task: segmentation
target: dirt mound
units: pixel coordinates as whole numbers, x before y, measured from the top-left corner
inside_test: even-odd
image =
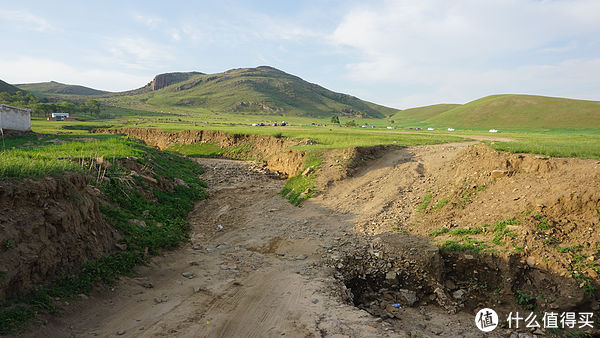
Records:
[[[70,272],[82,265],[86,260],[98,258],[110,252],[114,247],[115,239],[113,235],[114,229],[104,221],[98,207],[98,192],[88,185],[89,178],[81,175],[73,175],[60,178],[26,179],[24,183],[13,180],[0,182],[0,271],[3,275],[0,279],[0,298],[15,295],[18,291],[26,289],[37,283],[48,281],[61,272]]]
[[[296,145],[306,144],[307,140],[299,141],[269,136],[234,134],[210,130],[184,130],[176,133],[168,132],[157,129],[131,128],[121,128],[123,129],[100,130],[96,131],[117,134],[123,134],[127,136],[143,140],[146,144],[164,149],[171,145],[176,144],[213,143],[228,148],[244,145],[248,147],[243,153],[227,153],[223,157],[238,159],[250,159],[261,161],[269,170],[281,173],[285,177],[297,175],[303,168],[305,153],[289,148]]]
[[[495,151],[482,144],[449,144],[437,146],[415,147],[393,151],[372,162],[351,179],[334,184],[323,200],[337,210],[357,215],[356,230],[367,235],[388,236],[395,232],[419,237],[439,247],[443,268],[438,268],[442,276],[419,286],[430,290],[420,298],[427,299],[432,295],[432,283],[450,282],[445,292],[461,291],[462,304],[468,309],[476,308],[487,297],[500,304],[565,310],[574,309],[586,310],[599,307],[597,292],[600,268],[600,231],[600,162],[593,160],[551,158],[528,154],[512,154]],[[377,280],[383,278],[393,264],[366,279]],[[347,282],[354,279],[353,272],[345,273]],[[402,245],[388,244],[393,248],[402,251]],[[361,266],[358,261],[344,266]]]

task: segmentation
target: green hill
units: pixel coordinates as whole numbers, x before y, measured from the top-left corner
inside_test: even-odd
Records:
[[[588,128],[600,126],[600,101],[590,101],[541,96],[504,94],[488,96],[451,109],[436,115],[424,121],[428,124],[444,127],[475,128]]]
[[[187,79],[151,91],[152,83],[136,91],[115,94],[105,99],[106,103],[118,106],[157,110],[166,110],[176,108],[183,110],[192,110],[203,109],[216,112],[243,113],[256,113],[260,114],[326,117],[336,114],[352,117],[364,117],[381,118],[396,112],[398,110],[363,101],[352,96],[331,91],[317,85],[305,81],[298,77],[267,66],[254,68],[233,69],[222,73],[193,75]]]
[[[401,110],[389,117],[396,122],[400,123],[407,122],[422,122],[422,121],[459,106],[459,104],[438,104],[434,105],[420,107]]]
[[[108,94],[109,92],[94,89],[78,85],[71,85],[59,83],[60,82],[51,81],[47,82],[24,84],[17,84],[16,86],[21,89],[37,94],[48,96],[59,95],[77,95],[92,96]]]
[[[5,93],[13,94],[20,90],[20,89],[16,87],[1,80],[0,81],[0,92],[7,92]]]

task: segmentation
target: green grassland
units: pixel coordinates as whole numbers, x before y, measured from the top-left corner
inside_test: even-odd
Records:
[[[600,127],[600,102],[528,95],[492,95],[461,105],[440,113],[425,120],[426,125],[443,127],[476,128],[517,128],[528,129],[551,128],[581,128]]]
[[[305,149],[316,148],[342,148],[352,146],[366,146],[383,144],[410,145],[431,144],[464,140],[460,136],[491,136],[511,139],[511,142],[488,142],[494,149],[516,152],[535,153],[558,157],[600,158],[600,129],[589,128],[553,129],[503,129],[497,134],[490,134],[487,129],[459,129],[451,133],[441,127],[433,131],[422,130],[418,131],[407,129],[414,124],[395,123],[396,129],[391,131],[385,128],[391,124],[384,119],[357,119],[341,118],[342,124],[353,119],[360,125],[365,124],[376,128],[346,127],[338,127],[326,118],[294,117],[282,117],[291,124],[285,127],[251,127],[250,123],[274,120],[272,116],[259,115],[215,114],[209,117],[202,115],[171,114],[110,107],[102,111],[105,118],[84,117],[84,121],[49,121],[36,117],[32,118],[32,129],[36,132],[50,134],[71,135],[89,135],[90,131],[97,128],[120,128],[125,127],[156,128],[174,132],[187,129],[219,130],[233,133],[267,135],[280,135],[284,137],[303,139],[310,138],[318,143],[301,147]]]
[[[462,106],[458,104],[435,104],[437,105],[432,105],[420,107],[401,110],[391,116],[389,119],[405,124],[408,123],[417,123],[423,121],[454,108]]]

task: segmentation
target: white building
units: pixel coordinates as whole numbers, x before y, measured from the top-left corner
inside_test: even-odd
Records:
[[[57,121],[62,121],[69,118],[69,113],[59,113],[55,112],[51,114],[52,118],[53,119]]]
[[[490,129],[489,132],[492,133],[497,133],[500,132],[496,129]]]
[[[27,109],[3,104],[0,104],[0,128],[5,129],[15,130],[22,131],[27,131],[31,129],[31,109]]]
[[[449,128],[446,130],[451,131],[455,131],[455,129],[453,128]]]
[[[432,131],[436,129],[430,127],[426,129],[429,131]]]

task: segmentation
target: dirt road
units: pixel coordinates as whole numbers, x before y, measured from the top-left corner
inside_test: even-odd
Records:
[[[210,198],[200,202],[188,217],[192,225],[191,240],[181,248],[153,259],[150,265],[137,269],[138,277],[124,278],[113,288],[96,290],[91,296],[66,304],[63,315],[46,318],[46,323],[25,336],[80,337],[102,336],[153,337],[270,337],[281,336],[304,337],[402,337],[416,332],[430,336],[481,336],[473,324],[473,314],[461,312],[451,316],[442,308],[431,305],[403,308],[395,318],[383,320],[343,301],[339,294],[345,291],[334,277],[334,270],[322,262],[337,254],[339,245],[352,245],[359,235],[379,233],[383,227],[369,229],[371,222],[401,221],[406,218],[414,194],[399,200],[398,195],[410,190],[414,181],[425,179],[423,162],[429,158],[449,158],[468,145],[468,143],[408,148],[389,153],[353,178],[341,181],[321,197],[305,202],[301,208],[291,205],[279,195],[283,182],[249,163],[215,159],[201,159],[197,160],[206,170],[202,177],[209,184]],[[392,208],[396,210],[393,214],[381,212]]]

